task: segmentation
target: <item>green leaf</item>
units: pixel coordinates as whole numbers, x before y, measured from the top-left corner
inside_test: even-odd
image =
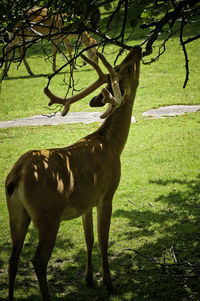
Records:
[[[108,11],[112,9],[112,7],[111,3],[106,3],[103,5],[104,9]]]
[[[141,18],[144,19],[148,18],[150,15],[150,13],[146,10],[144,10],[141,15]]]

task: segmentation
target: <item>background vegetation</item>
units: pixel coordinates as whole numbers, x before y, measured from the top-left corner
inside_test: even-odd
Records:
[[[96,286],[93,290],[86,289],[84,283],[84,275],[86,255],[81,219],[77,219],[62,223],[48,270],[50,287],[53,300],[132,300],[136,301],[147,300],[164,300],[168,301],[193,300],[200,300],[199,290],[200,259],[199,255],[200,245],[199,237],[200,229],[199,219],[200,211],[200,186],[199,157],[200,141],[199,137],[200,119],[199,112],[166,119],[149,119],[142,116],[143,111],[165,105],[180,104],[200,104],[200,65],[198,52],[199,44],[198,40],[187,46],[190,62],[190,78],[186,89],[182,89],[185,73],[183,55],[176,35],[169,43],[166,54],[156,63],[149,65],[142,65],[140,81],[133,113],[137,122],[131,125],[128,141],[122,156],[122,175],[121,182],[113,201],[113,212],[110,236],[109,256],[113,281],[118,292],[117,296],[109,296],[106,289],[102,288],[100,254],[96,239],[94,249],[94,270]],[[96,129],[98,124],[94,123],[89,125],[81,124],[56,126],[26,127],[0,129],[0,289],[0,300],[7,300],[8,281],[7,274],[8,260],[11,249],[8,218],[4,190],[4,180],[10,169],[18,157],[28,149],[62,147],[72,143]],[[28,54],[28,59],[36,75],[35,77],[28,76],[23,65],[12,64],[8,78],[1,84],[0,105],[0,120],[7,120],[50,112],[46,107],[47,100],[42,91],[47,82],[45,76],[51,72],[51,63],[42,59],[39,45],[35,45]],[[22,253],[16,285],[15,295],[17,300],[40,300],[38,284],[30,261],[37,246],[37,233],[31,224]],[[88,65],[74,72],[78,89],[86,86],[96,78],[96,74]],[[57,95],[66,95],[66,85],[64,81],[69,74],[67,68],[63,73],[56,76],[51,84],[51,89]],[[88,107],[89,97],[72,106],[71,110],[78,111],[96,110]],[[116,47],[111,45],[105,49],[105,55],[110,62],[114,62]],[[138,35],[132,42],[136,44],[140,42]],[[58,57],[62,65],[62,56]],[[94,220],[97,213],[94,209]],[[196,23],[197,29],[200,23]]]

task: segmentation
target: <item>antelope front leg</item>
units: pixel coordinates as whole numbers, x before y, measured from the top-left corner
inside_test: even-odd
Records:
[[[105,199],[97,208],[97,219],[98,233],[98,237],[99,245],[101,250],[102,262],[103,282],[106,286],[109,291],[113,293],[114,289],[112,283],[108,261],[108,256],[107,252],[108,248],[108,239],[109,235],[110,223],[112,211],[112,198],[111,200]]]
[[[3,73],[5,76],[6,78],[8,75],[8,67],[7,56],[6,58],[4,68]]]
[[[58,50],[57,46],[55,45],[53,44],[55,43],[52,43],[52,47],[53,61],[53,65],[52,66],[53,72],[56,72],[56,68],[57,70],[56,65],[56,57]]]
[[[25,57],[26,53],[25,54],[22,46],[21,48],[20,46],[19,51],[21,58],[23,58],[23,61],[27,71],[29,74],[30,75],[34,75],[34,74],[31,69],[28,63],[29,62],[27,62]]]
[[[74,61],[71,60],[73,59],[72,52],[72,48],[71,44],[72,44],[70,39],[68,38],[70,37],[66,37],[64,40],[64,44],[65,48],[69,55],[70,61],[72,62],[71,65],[73,69],[77,70],[78,68],[76,66]]]
[[[92,210],[89,211],[89,212],[82,216],[83,226],[84,230],[85,238],[87,249],[87,265],[85,277],[86,285],[89,286],[93,286],[93,275],[92,256],[92,250],[94,241],[93,228]]]
[[[10,51],[9,46],[8,46],[5,48],[5,52],[4,56],[5,62],[4,66],[3,73],[5,76],[6,78],[8,75],[9,63],[8,61],[11,56],[11,51],[10,53],[11,49]]]
[[[12,217],[12,222],[10,222],[10,228],[12,240],[12,253],[10,257],[9,264],[9,296],[8,300],[10,301],[14,300],[13,299],[14,284],[18,268],[18,264],[19,258],[23,245],[24,241],[30,222],[30,218],[26,212],[22,209],[21,214],[19,214],[20,218],[19,219],[15,213]],[[19,212],[19,205],[18,207],[18,214]],[[13,210],[9,212],[14,212],[14,210]]]

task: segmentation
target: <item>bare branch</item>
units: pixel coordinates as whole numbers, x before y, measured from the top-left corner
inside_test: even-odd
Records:
[[[124,35],[127,22],[128,5],[128,0],[125,0],[124,6],[124,10],[123,23],[120,36],[121,36],[121,43],[124,44]]]
[[[155,26],[155,28],[148,38],[140,45],[142,45],[146,44],[146,49],[143,53],[143,57],[151,54],[152,52],[152,48],[153,44],[157,39],[159,34],[165,25],[171,22],[170,26],[171,30],[174,24],[177,19],[183,16],[185,8],[189,5],[194,5],[200,1],[196,0],[192,0],[188,1],[184,0],[182,1],[176,2],[174,6],[174,10],[166,13],[163,17],[163,18],[158,21],[152,22],[148,24],[144,24],[139,27],[143,29],[148,28],[154,26]]]
[[[177,33],[180,29],[178,29],[175,31],[170,33],[168,36],[161,45],[158,46],[152,46],[156,48],[157,47],[158,47],[158,55],[156,57],[152,58],[151,59],[150,61],[146,61],[146,63],[143,59],[142,62],[143,60],[143,64],[150,64],[158,60],[163,53],[164,53],[166,49],[166,45],[165,45],[169,39]]]
[[[130,50],[134,47],[130,46],[129,46],[117,40],[120,37],[112,38],[108,35],[103,33],[98,29],[88,28],[90,27],[84,26],[84,30],[92,33],[95,34],[101,38],[102,38],[102,40],[101,44],[106,43],[114,44],[115,45],[122,48],[128,50]]]
[[[195,40],[200,38],[200,33],[195,36],[191,38],[190,38],[183,42],[184,46],[185,45],[189,43],[194,41]]]
[[[180,43],[181,43],[185,58],[185,63],[186,75],[184,83],[183,88],[185,88],[189,79],[189,64],[188,64],[189,62],[187,53],[185,45],[183,41],[183,29],[185,24],[185,20],[183,14],[182,16],[181,24],[180,37]]]

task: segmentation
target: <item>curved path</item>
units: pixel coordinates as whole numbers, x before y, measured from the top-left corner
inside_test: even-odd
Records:
[[[103,120],[99,118],[102,113],[98,112],[69,112],[64,118],[58,113],[50,117],[50,115],[39,115],[27,118],[23,118],[10,121],[0,121],[0,128],[16,127],[21,126],[29,126],[52,125],[65,124],[82,123],[103,122]],[[174,116],[181,115],[185,113],[190,113],[200,111],[200,105],[195,105],[191,106],[185,105],[174,105],[172,106],[161,107],[157,109],[153,109],[143,113],[142,115],[151,118],[162,118]],[[132,122],[135,122],[135,119],[132,115]]]
[[[103,113],[97,112],[72,112],[67,114],[67,115],[63,117],[59,112],[55,115],[49,116],[51,115],[39,115],[31,117],[18,119],[10,121],[1,121],[0,124],[0,128],[16,127],[21,126],[31,126],[52,125],[65,124],[84,123],[86,124],[96,122],[102,123],[103,121],[104,120],[99,117]],[[136,122],[133,116],[132,118],[132,122]]]
[[[157,109],[152,109],[147,111],[141,114],[144,116],[152,117],[157,118],[171,117],[172,116],[182,115],[185,113],[192,113],[198,111],[200,111],[200,105],[171,105],[173,106],[169,106],[161,107]]]

